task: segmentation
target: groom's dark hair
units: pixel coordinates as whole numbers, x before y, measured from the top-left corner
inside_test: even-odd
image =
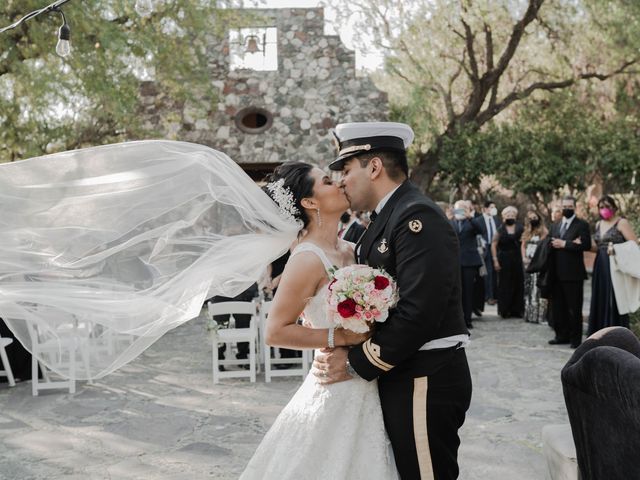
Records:
[[[390,179],[394,181],[401,181],[408,177],[408,167],[406,153],[395,151],[375,151],[377,152],[366,153],[356,156],[362,168],[366,167],[373,158],[377,157],[381,159],[384,167]]]

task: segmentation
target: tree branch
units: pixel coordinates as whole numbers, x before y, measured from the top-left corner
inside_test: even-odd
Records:
[[[494,66],[494,61],[493,57],[494,55],[494,51],[491,27],[485,23],[484,26],[485,37],[486,51],[486,61],[487,71],[493,70]]]
[[[465,30],[465,35],[466,49],[469,55],[469,64],[471,69],[472,75],[472,79],[474,83],[478,81],[479,77],[479,73],[478,66],[475,54],[474,45],[474,35],[470,27],[463,18],[461,21]]]
[[[509,63],[513,57],[517,49],[526,28],[537,16],[539,10],[545,0],[529,0],[528,8],[522,18],[514,26],[510,37],[508,43],[499,60],[496,67],[485,74],[486,80],[489,84],[493,84],[502,74],[506,69]]]
[[[602,81],[606,80],[618,74],[628,73],[627,68],[640,62],[640,57],[624,62],[618,69],[608,73],[599,73],[595,72],[583,73],[571,78],[563,80],[551,82],[534,82],[524,89],[512,92],[499,102],[494,104],[491,109],[491,105],[477,116],[476,121],[479,126],[483,124],[505,109],[514,102],[529,97],[534,91],[541,90],[551,91],[566,88],[581,80],[585,80],[596,79]]]

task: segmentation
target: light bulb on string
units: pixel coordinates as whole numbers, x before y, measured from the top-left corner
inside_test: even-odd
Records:
[[[59,11],[63,17],[63,25],[59,28],[58,35],[58,41],[56,47],[56,53],[61,57],[65,57],[69,55],[71,51],[70,40],[70,28],[66,21],[62,10]]]
[[[135,7],[136,12],[142,17],[146,17],[151,15],[153,11],[153,5],[151,0],[136,0]]]

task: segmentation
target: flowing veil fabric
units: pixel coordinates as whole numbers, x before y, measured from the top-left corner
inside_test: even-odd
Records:
[[[202,145],[169,141],[140,141],[104,146],[44,156],[0,165],[0,196],[3,213],[0,217],[0,315],[24,346],[58,374],[79,379],[100,378],[135,358],[167,331],[197,316],[205,299],[215,295],[236,296],[257,280],[269,263],[283,254],[293,244],[300,227],[281,215],[276,204],[228,156]]]

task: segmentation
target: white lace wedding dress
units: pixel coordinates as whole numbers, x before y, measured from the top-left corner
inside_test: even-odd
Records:
[[[316,383],[316,377],[310,372],[302,385],[277,418],[250,461],[239,480],[392,480],[399,479],[390,443],[385,430],[376,381],[369,382],[359,378],[326,386]],[[330,326],[326,318],[326,288],[323,287],[308,303],[304,311],[305,320],[315,328],[326,328]],[[321,249],[312,243],[301,243],[291,255],[310,250],[318,255],[328,270],[332,264]]]

